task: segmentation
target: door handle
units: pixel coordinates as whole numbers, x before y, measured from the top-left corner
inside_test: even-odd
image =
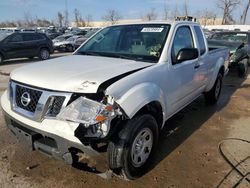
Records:
[[[194,67],[194,69],[198,69],[200,66],[200,64],[196,64]]]

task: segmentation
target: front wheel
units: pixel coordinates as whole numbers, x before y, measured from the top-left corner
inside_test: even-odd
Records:
[[[128,121],[124,128],[120,132],[118,137],[116,141],[110,142],[108,146],[108,159],[109,167],[114,170],[114,172],[118,173],[123,176],[124,179],[129,180],[133,180],[142,176],[148,171],[151,165],[152,160],[152,156],[156,148],[158,140],[158,136],[159,132],[157,123],[153,116],[149,115],[143,115],[132,119]]]
[[[246,59],[244,59],[238,63],[238,74],[240,78],[243,78],[247,76],[248,68],[248,60]]]
[[[217,103],[218,100],[221,93],[222,85],[222,81],[223,77],[221,73],[218,73],[217,78],[214,85],[211,90],[205,93],[204,94],[205,99],[206,103],[210,104],[214,104]]]
[[[50,55],[50,53],[48,49],[44,48],[42,49],[41,49],[39,53],[39,57],[41,60],[45,60],[49,59]]]

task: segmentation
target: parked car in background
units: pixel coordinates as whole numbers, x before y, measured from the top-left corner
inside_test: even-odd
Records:
[[[207,39],[209,39],[214,33],[214,32],[207,29],[203,29],[204,34]]]
[[[42,60],[45,60],[49,58],[51,53],[53,53],[53,44],[52,42],[45,34],[32,32],[19,32],[21,33],[4,34],[0,35],[0,63],[7,59],[18,58],[28,57],[29,58],[38,57]]]
[[[211,46],[217,46],[215,47],[223,46],[228,47],[230,50],[230,65],[231,67],[235,67],[238,69],[238,73],[239,77],[243,77],[247,76],[248,66],[250,63],[249,56],[250,58],[250,32],[234,31],[229,31],[225,32],[218,32],[212,35],[210,39],[208,40],[208,44]]]
[[[80,45],[81,45],[88,39],[92,36],[98,31],[100,30],[98,29],[92,29],[94,30],[89,30],[86,35],[78,38],[75,42],[75,46],[74,46],[76,50]]]
[[[57,37],[52,40],[53,44],[55,44],[55,43],[64,41],[73,36],[73,34],[63,34],[65,35],[61,35]]]
[[[62,41],[56,42],[52,45],[54,45],[54,50],[62,51],[73,52],[76,48],[75,49],[75,44],[78,38],[82,37],[80,36],[77,35],[73,36],[67,39]]]

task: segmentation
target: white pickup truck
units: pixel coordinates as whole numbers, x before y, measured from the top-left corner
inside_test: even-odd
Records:
[[[171,23],[163,22],[156,22],[120,25],[111,26],[103,29],[87,41],[75,51],[73,55],[31,64],[17,69],[11,73],[9,88],[0,99],[7,125],[20,141],[24,142],[34,150],[38,150],[57,159],[62,159],[69,164],[74,163],[75,155],[79,152],[89,156],[99,155],[98,146],[107,144],[107,163],[110,169],[128,179],[133,180],[146,173],[151,163],[151,159],[157,145],[159,133],[169,118],[203,94],[207,103],[213,104],[217,102],[220,95],[223,77],[228,71],[229,50],[225,48],[217,49],[209,49],[200,25],[196,23],[187,21],[176,21]]]

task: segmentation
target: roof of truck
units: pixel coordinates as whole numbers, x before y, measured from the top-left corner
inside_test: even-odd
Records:
[[[155,21],[145,21],[137,22],[133,22],[129,23],[131,22],[120,24],[116,24],[113,26],[126,25],[133,25],[148,24],[167,24],[171,25],[184,24],[195,24],[199,25],[199,23],[190,21],[169,21],[161,20],[157,20]]]

